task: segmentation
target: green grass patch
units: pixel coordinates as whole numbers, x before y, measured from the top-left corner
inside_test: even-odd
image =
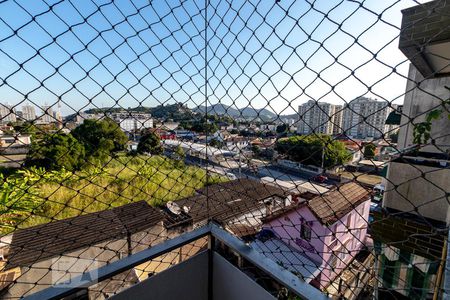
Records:
[[[206,185],[228,180],[218,175],[208,176],[205,170],[198,167],[181,165],[174,160],[161,156],[130,156],[120,155],[108,161],[103,167],[93,167],[72,173],[64,170],[48,172],[43,169],[33,169],[12,174],[7,179],[14,178],[22,183],[21,189],[29,189],[33,191],[33,201],[27,201],[33,205],[25,210],[16,212],[11,216],[4,204],[1,220],[3,225],[2,233],[9,232],[18,228],[28,227],[48,222],[67,218],[111,208],[138,201],[144,200],[153,206],[160,206],[169,201],[173,201],[193,195],[196,190]],[[23,201],[19,198],[10,200],[17,202]],[[0,188],[0,195],[4,190]],[[10,198],[15,196],[9,194]]]

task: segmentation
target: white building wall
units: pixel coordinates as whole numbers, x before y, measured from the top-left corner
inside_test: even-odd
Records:
[[[10,122],[15,122],[16,120],[16,114],[15,109],[13,106],[6,104],[1,104],[0,102],[0,123],[5,124],[9,123]]]
[[[297,133],[302,134],[310,134],[314,133],[319,134],[319,133],[331,135],[338,131],[338,128],[341,127],[341,111],[340,106],[327,103],[322,103],[311,100],[299,106],[299,119],[297,129]]]
[[[404,103],[403,107],[398,140],[398,149],[400,150],[409,147],[413,145],[413,138],[414,124],[425,121],[426,113],[434,109],[442,109],[442,99],[449,99],[449,92],[444,86],[450,86],[450,77],[444,77],[424,80],[423,77],[411,63],[409,71],[408,78]],[[423,146],[422,151],[429,152],[442,153],[446,150],[450,149],[450,120],[444,114],[440,119],[433,121],[431,131],[431,138],[435,140],[435,146],[431,145]],[[415,85],[420,81],[420,89]]]
[[[364,97],[360,97],[348,103],[344,108],[342,124],[344,133],[347,135],[352,137],[365,138],[369,137],[378,138],[382,137],[389,129],[385,122],[389,114],[393,109],[386,101],[377,101],[377,100]]]
[[[24,120],[28,121],[32,121],[36,119],[36,111],[34,106],[30,105],[23,105],[22,108],[22,116]]]

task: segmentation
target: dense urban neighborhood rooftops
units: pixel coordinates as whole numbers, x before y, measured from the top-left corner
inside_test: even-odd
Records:
[[[133,233],[143,230],[152,226],[163,220],[163,214],[157,209],[150,206],[144,201],[129,204],[115,208],[94,213],[91,213],[67,219],[54,221],[49,223],[24,229],[18,230],[11,234],[2,238],[2,244],[6,247],[5,256],[7,262],[5,269],[12,268],[18,266],[26,266],[48,258],[56,257],[72,251],[97,244],[108,240],[119,239]]]
[[[368,190],[357,183],[351,182],[342,185],[322,195],[315,195],[311,193],[306,193],[298,195],[298,200],[283,208],[267,216],[264,220],[269,221],[279,217],[302,206],[307,206],[322,224],[326,225],[330,225],[334,223],[343,216],[355,208],[363,202],[369,200],[369,194]]]

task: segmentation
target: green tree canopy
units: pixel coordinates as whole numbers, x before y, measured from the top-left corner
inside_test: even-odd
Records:
[[[149,153],[153,155],[155,155],[162,154],[163,150],[162,146],[160,143],[160,137],[156,134],[153,132],[146,132],[141,138],[138,144],[137,149],[138,153]]]
[[[27,155],[26,162],[27,165],[32,165],[49,169],[59,169],[64,168],[71,171],[79,169],[84,162],[85,156],[85,148],[81,143],[70,134],[60,134],[46,134],[40,139],[34,139],[31,145],[30,151]]]
[[[323,163],[325,168],[329,168],[334,166],[341,165],[350,160],[351,154],[346,149],[344,144],[339,141],[333,140],[331,136],[325,135],[306,135],[302,136],[291,136],[293,137],[279,139],[274,147],[279,153],[287,156],[291,160],[299,162],[303,164],[310,165],[321,166],[322,162],[322,154],[324,159]]]
[[[369,143],[365,145],[364,149],[364,153],[363,153],[365,158],[372,159],[375,157],[375,153],[376,147],[374,144],[370,143]]]
[[[184,151],[180,145],[178,145],[175,150],[174,152],[175,156],[176,164],[177,167],[182,167],[184,166],[184,162],[186,155]]]
[[[289,131],[288,125],[286,124],[280,124],[282,125],[278,125],[276,128],[276,132],[279,134],[281,133],[285,133]]]
[[[218,126],[214,123],[209,123],[203,119],[204,120],[199,121],[195,121],[192,125],[190,129],[196,132],[203,132],[214,133],[218,130]]]
[[[120,128],[118,124],[109,118],[106,118],[101,120],[84,120],[83,124],[75,128],[72,132],[73,136],[83,144],[86,150],[86,156],[102,160],[105,160],[110,154],[112,152],[124,150],[128,139],[124,132]]]

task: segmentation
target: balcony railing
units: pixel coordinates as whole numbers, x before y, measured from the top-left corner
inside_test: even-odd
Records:
[[[169,299],[173,294],[184,295],[183,299],[232,299],[221,294],[227,282],[215,282],[214,273],[216,264],[213,260],[214,255],[221,256],[220,252],[226,251],[234,253],[264,273],[271,279],[287,289],[294,294],[305,299],[328,299],[325,295],[276,263],[272,260],[259,253],[234,236],[213,223],[209,223],[208,225],[187,233],[143,251],[129,256],[105,266],[36,293],[25,298],[29,300],[36,299],[60,299],[77,293],[114,276],[127,271],[137,266],[204,237],[208,237],[208,249],[198,255],[207,256],[207,263],[195,265],[190,278],[179,274],[185,275],[182,270],[177,269],[172,272],[171,267],[159,274],[173,273],[157,283],[162,286],[150,288],[151,284],[147,289],[139,287],[148,285],[155,278],[152,277],[123,291],[126,296],[122,296],[120,291],[113,299],[126,299],[143,297],[150,294],[155,294],[154,299]],[[245,279],[240,286],[236,285],[229,287],[233,290],[227,292],[229,296],[234,295],[233,299],[262,299],[257,296],[265,293],[267,299],[276,299],[268,293],[260,292],[261,287],[254,283],[251,279],[236,268],[225,274],[215,275],[223,281],[231,280],[238,275]],[[185,288],[190,285],[193,290],[204,288],[207,281],[206,290],[197,293]],[[206,274],[206,278],[198,276],[198,274]],[[184,286],[180,284],[180,280],[185,282]],[[195,258],[189,258],[187,263]],[[204,296],[197,298],[199,294]]]

